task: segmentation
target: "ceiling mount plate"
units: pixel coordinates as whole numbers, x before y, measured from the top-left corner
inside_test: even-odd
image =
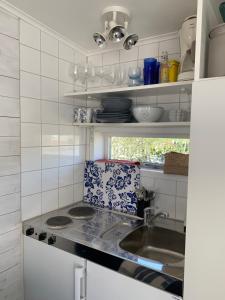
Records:
[[[128,9],[124,7],[120,6],[107,6],[102,12],[102,17],[106,20],[111,21],[114,17],[116,14],[116,20],[118,24],[122,24],[126,21],[128,21],[130,17],[130,13]]]

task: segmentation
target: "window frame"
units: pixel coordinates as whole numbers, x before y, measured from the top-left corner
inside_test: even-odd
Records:
[[[190,141],[190,137],[184,137],[176,136],[178,137],[158,136],[160,135],[154,136],[144,135],[138,136],[131,134],[123,134],[119,133],[115,134],[109,133],[111,134],[105,134],[104,137],[104,155],[106,159],[111,159],[111,145],[112,137],[129,137],[148,138],[164,138],[185,139],[189,139]],[[160,165],[156,163],[155,164],[153,163],[148,165],[144,163],[141,163],[141,168],[147,169],[155,171],[162,171],[164,166],[164,164]]]

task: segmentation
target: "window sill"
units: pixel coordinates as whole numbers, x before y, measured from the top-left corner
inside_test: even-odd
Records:
[[[145,177],[149,176],[152,177],[152,176],[160,178],[169,179],[179,180],[184,181],[188,181],[188,176],[179,175],[169,174],[164,174],[163,170],[153,169],[145,167],[142,166],[140,170],[141,174],[141,176],[145,176]]]

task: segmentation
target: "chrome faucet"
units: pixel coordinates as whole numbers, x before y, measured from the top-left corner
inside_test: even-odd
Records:
[[[156,207],[149,207],[144,210],[144,223],[147,227],[152,228],[150,227],[154,227],[154,222],[157,218],[161,217],[162,218],[168,218],[169,216],[170,215],[166,212],[160,212],[156,214],[154,214],[155,208]]]

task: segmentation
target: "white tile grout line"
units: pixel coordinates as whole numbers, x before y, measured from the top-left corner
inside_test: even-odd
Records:
[[[21,172],[22,166],[22,158],[21,154],[22,140],[22,135],[21,118],[21,81],[20,83],[21,77],[21,61],[20,44],[20,34],[21,30],[20,21],[18,18],[17,22],[18,30],[18,40],[19,48],[18,46],[19,56],[19,92],[19,106],[20,124],[19,126],[20,130],[19,138],[20,156],[20,219],[22,223],[22,198],[21,194],[22,190],[22,176]],[[22,242],[21,245],[22,247]]]
[[[42,165],[42,157],[43,153],[42,148],[42,82],[41,78],[42,70],[42,53],[41,51],[42,47],[41,34],[41,30],[40,33],[40,53],[39,51],[40,59],[40,114],[41,130],[41,138],[40,142],[41,150],[41,191],[40,195],[41,199],[41,214],[43,214],[43,206],[42,187],[43,178]]]
[[[57,40],[58,47],[58,185],[57,189],[58,199],[57,198],[58,202],[58,209],[60,205],[60,198],[59,200],[60,195],[59,190],[60,186],[59,188],[60,172],[60,108],[59,99],[60,95],[59,94],[60,93],[59,88],[59,81],[60,77],[59,72],[60,74],[59,63],[59,40]]]

